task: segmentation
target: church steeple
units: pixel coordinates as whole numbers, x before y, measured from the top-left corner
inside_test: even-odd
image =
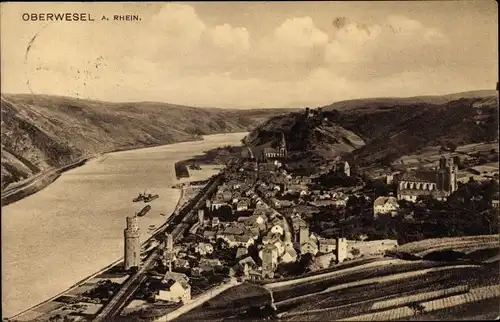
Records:
[[[279,149],[279,153],[282,158],[286,158],[287,156],[287,152],[286,141],[285,136],[283,131],[281,131],[281,138],[278,149]]]

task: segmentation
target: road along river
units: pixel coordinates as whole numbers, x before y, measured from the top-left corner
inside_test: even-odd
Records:
[[[140,220],[141,241],[147,240],[149,225],[160,226],[167,218],[160,213],[171,214],[180,196],[180,190],[171,188],[175,183],[193,180],[204,180],[219,171],[217,167],[206,167],[202,170],[190,171],[191,178],[180,181],[175,178],[174,163],[216,147],[227,145],[238,145],[246,133],[206,135],[203,141],[188,142],[149,148],[110,153],[91,160],[81,167],[68,171],[46,188],[19,201],[2,208],[2,317],[12,316],[67,289],[82,279],[123,256],[123,230],[126,224],[125,217],[139,211],[145,204],[141,202],[133,203],[132,199],[145,190],[159,194],[160,198],[151,202],[152,209]]]

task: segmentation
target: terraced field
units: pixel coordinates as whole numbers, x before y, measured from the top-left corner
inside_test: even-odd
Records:
[[[424,313],[402,319],[395,321],[420,321],[459,320],[492,320],[497,319],[500,315],[500,311],[491,308],[499,308],[499,298],[494,298],[492,299],[488,299],[472,303],[469,303],[430,312]]]
[[[333,287],[352,282],[361,281],[370,278],[392,275],[393,274],[409,272],[429,268],[448,266],[450,263],[424,261],[414,261],[393,260],[387,261],[387,265],[362,268],[343,273],[343,275],[339,270],[339,274],[319,279],[315,281],[310,281],[296,285],[282,287],[273,289],[273,295],[277,306],[280,302],[293,298],[318,292],[324,291],[330,287]]]
[[[476,247],[489,246],[485,248],[498,246],[500,241],[500,234],[494,235],[470,236],[459,237],[439,238],[428,239],[416,242],[409,243],[398,247],[397,251],[419,255],[428,253],[428,252],[440,250],[449,248],[452,249],[459,247],[463,250],[468,246],[472,249],[470,250],[479,249]]]
[[[372,318],[376,320],[398,319],[399,315],[403,319],[413,315],[414,311],[407,306],[410,302],[420,302],[435,303],[436,309],[446,301],[441,298],[448,297],[447,301],[455,295],[464,293],[469,289],[487,285],[500,284],[500,279],[497,266],[492,265],[472,269],[464,267],[447,270],[433,271],[421,276],[417,276],[403,280],[354,287],[337,291],[315,295],[314,298],[304,298],[300,300],[282,305],[277,304],[280,317],[284,320],[309,321],[332,321],[352,317],[352,321],[367,318]],[[470,298],[477,297],[473,300],[481,300],[480,295],[468,294]],[[498,300],[493,309],[498,308]],[[460,305],[461,301],[457,300],[456,303]],[[444,293],[442,289],[448,289]],[[487,291],[484,289],[478,293]],[[367,317],[359,317],[364,314]],[[399,305],[398,309],[393,307]],[[467,297],[463,297],[462,302]]]
[[[225,291],[207,302],[203,305],[179,317],[175,321],[182,321],[191,322],[195,320],[202,321],[221,321],[228,318],[234,317],[245,312],[250,306],[262,306],[271,303],[271,293],[261,286],[245,283]]]

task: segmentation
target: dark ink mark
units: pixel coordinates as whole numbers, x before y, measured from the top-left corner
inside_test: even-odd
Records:
[[[344,16],[339,16],[341,17],[337,17],[333,20],[332,24],[336,29],[340,29],[346,26],[344,25],[347,25],[348,19],[348,18]]]
[[[38,36],[49,24],[47,23],[34,35],[28,44],[28,45],[25,52],[25,67],[27,64],[28,55],[32,46],[34,42]],[[27,74],[27,67],[26,70],[26,79],[27,79],[26,83],[29,90],[32,94],[34,94],[31,88],[28,75]]]

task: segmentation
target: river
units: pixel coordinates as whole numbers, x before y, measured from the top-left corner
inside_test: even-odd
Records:
[[[146,204],[131,202],[140,192],[158,193],[161,197],[151,202],[152,209],[140,220],[141,240],[149,238],[148,229],[150,225],[160,226],[167,218],[160,213],[171,214],[180,196],[180,190],[170,188],[180,181],[175,178],[174,163],[219,146],[230,145],[239,145],[241,139],[248,133],[206,135],[203,141],[187,142],[155,147],[110,153],[91,160],[84,165],[66,172],[46,188],[19,201],[2,208],[2,317],[9,317],[33,306],[69,288],[74,284],[123,256],[123,231],[126,225],[126,217],[140,210]],[[216,167],[205,166],[202,170],[190,171],[191,177],[182,181],[203,180],[219,171]]]

